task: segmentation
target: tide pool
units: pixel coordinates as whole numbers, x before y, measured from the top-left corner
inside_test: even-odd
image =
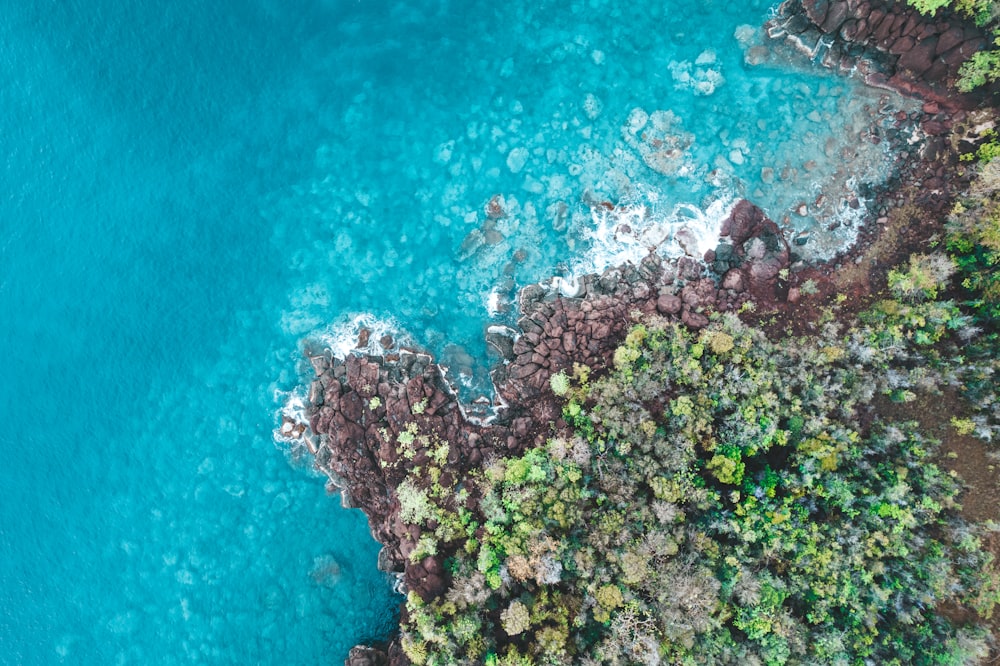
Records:
[[[822,258],[850,237],[859,209],[840,205],[886,175],[892,156],[857,137],[900,103],[818,70],[745,64],[770,5],[686,0],[622,5],[611,2],[347,2],[342,0],[148,3],[117,0],[0,2],[0,130],[4,180],[0,211],[0,407],[0,664],[339,663],[356,641],[385,636],[397,620],[391,580],[374,567],[378,550],[359,511],[343,511],[305,459],[274,438],[278,410],[303,382],[302,338],[349,339],[358,315],[428,348],[451,364],[470,396],[488,391],[484,327],[512,318],[504,305],[524,283],[591,270],[626,256],[591,212],[605,205],[639,207],[652,225],[688,221],[709,236],[728,200],[748,195],[795,233],[815,232],[802,251]],[[502,215],[492,220],[487,203],[502,196]],[[831,235],[822,213],[844,218]]]

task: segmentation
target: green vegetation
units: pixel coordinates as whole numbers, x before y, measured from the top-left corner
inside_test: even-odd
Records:
[[[419,525],[453,526],[443,540],[459,545],[445,563],[452,576],[449,590],[437,599],[408,598],[402,644],[414,663],[675,663],[854,664],[870,658],[881,664],[968,664],[985,654],[980,630],[955,627],[934,612],[945,599],[988,613],[1000,593],[974,531],[956,518],[957,483],[932,462],[936,446],[909,424],[877,424],[865,433],[856,426],[857,408],[901,381],[887,372],[914,339],[910,313],[904,313],[889,339],[869,328],[778,347],[733,317],[718,319],[700,336],[658,320],[635,327],[615,356],[615,367],[601,379],[565,387],[565,417],[574,429],[516,457],[496,460],[467,484],[481,497],[476,515],[454,511],[451,494],[434,490],[413,500],[411,486],[400,487],[403,519]]]
[[[980,86],[995,82],[1000,78],[1000,3],[995,0],[907,0],[908,4],[915,7],[923,14],[935,15],[940,8],[950,8],[973,21],[979,26],[985,28],[993,38],[993,48],[980,51],[972,55],[961,67],[958,87],[963,92],[968,92]]]
[[[411,460],[416,446],[428,452],[397,488],[400,520],[421,530],[408,552],[412,563],[438,556],[447,572],[446,590],[432,599],[409,593],[401,624],[402,649],[415,664],[845,664],[977,664],[986,654],[986,631],[973,623],[955,624],[939,611],[946,605],[989,617],[1000,598],[1000,568],[981,544],[991,526],[969,525],[959,517],[959,481],[936,465],[939,444],[915,423],[880,421],[877,406],[959,386],[979,409],[946,422],[956,436],[1000,437],[997,268],[1000,245],[999,163],[988,163],[949,223],[946,253],[920,254],[888,273],[889,292],[846,330],[827,317],[822,331],[810,337],[773,342],[732,315],[717,316],[700,333],[655,317],[636,322],[606,369],[577,366],[552,376],[549,387],[563,406],[564,428],[554,427],[545,445],[496,459],[462,480],[448,469],[449,445],[411,423],[398,437],[400,459]],[[955,273],[967,298],[962,303],[946,299]]]
[[[1000,161],[993,161],[982,166],[979,178],[973,184],[968,197],[955,206],[949,222],[947,244],[949,252],[954,256],[969,302],[983,317],[994,322],[1000,320]]]

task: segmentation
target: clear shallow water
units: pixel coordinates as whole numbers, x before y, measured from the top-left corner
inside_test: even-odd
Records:
[[[272,441],[276,409],[299,382],[299,341],[366,311],[392,323],[469,373],[471,386],[481,386],[487,359],[482,337],[491,292],[502,302],[516,285],[541,279],[558,267],[581,271],[601,261],[586,249],[594,225],[586,202],[639,203],[668,220],[677,204],[690,204],[687,215],[711,224],[710,203],[749,193],[779,219],[826,181],[835,200],[846,132],[868,122],[863,105],[878,106],[844,79],[744,66],[737,28],[762,23],[767,3],[675,2],[618,7],[611,3],[368,2],[238,3],[2,2],[0,14],[0,150],[3,156],[3,196],[0,200],[0,492],[0,663],[337,663],[360,638],[384,633],[394,620],[389,582],[375,568],[376,549],[360,513],[341,510],[303,463]],[[502,194],[508,215],[490,226],[483,205]],[[876,150],[861,161],[877,176],[882,158]]]

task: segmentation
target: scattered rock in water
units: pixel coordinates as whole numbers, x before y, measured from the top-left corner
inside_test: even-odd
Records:
[[[332,554],[325,554],[315,558],[313,562],[313,566],[310,572],[310,576],[317,585],[330,588],[335,587],[340,581],[342,577],[342,569],[340,564]]]
[[[489,219],[496,220],[506,217],[506,202],[503,196],[499,194],[492,196],[485,206],[485,213]]]
[[[459,261],[464,261],[475,255],[481,247],[485,244],[486,240],[483,233],[480,229],[473,229],[465,238],[460,246],[458,253]]]
[[[361,349],[367,348],[369,344],[371,334],[371,330],[367,328],[362,328],[359,332],[357,341],[356,348]]]
[[[282,415],[282,424],[279,429],[280,436],[290,439],[301,439],[307,430],[307,425],[298,421],[287,415]],[[310,395],[313,395],[311,385]],[[321,395],[319,404],[322,404]]]
[[[589,119],[594,120],[600,115],[603,109],[603,104],[596,96],[589,92],[584,99],[583,108],[586,115]]]
[[[770,50],[767,46],[761,45],[754,45],[747,49],[744,54],[744,61],[747,66],[758,66],[767,62],[770,56]]]
[[[527,148],[521,147],[516,147],[509,152],[506,162],[507,166],[511,173],[517,174],[522,171],[526,164],[529,156]]]

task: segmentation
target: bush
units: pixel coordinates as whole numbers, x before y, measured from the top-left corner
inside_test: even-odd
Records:
[[[896,369],[916,342],[902,334],[885,346],[877,329],[860,329],[843,338],[830,328],[823,337],[775,345],[734,318],[721,318],[699,334],[655,320],[633,330],[605,374],[572,391],[565,410],[574,431],[554,433],[547,445],[495,461],[488,469],[462,482],[479,499],[466,531],[436,545],[451,573],[447,591],[436,599],[410,599],[403,623],[403,646],[417,663],[660,663],[705,664],[738,663],[958,663],[981,648],[982,631],[957,628],[934,611],[942,602],[969,603],[984,611],[997,599],[998,582],[985,574],[987,558],[956,514],[957,483],[932,462],[936,445],[911,424],[876,424],[868,431],[857,430],[857,410],[879,391],[907,390]],[[425,495],[437,508],[429,511],[412,488],[406,487],[405,518],[449,522],[446,493]],[[918,258],[909,270],[934,270],[938,259]],[[897,326],[892,315],[882,311],[876,323]],[[904,308],[948,308],[930,301]]]
[[[947,248],[954,258],[971,306],[988,322],[1000,319],[1000,161],[994,161],[981,167],[980,172],[970,189],[969,195],[954,208],[948,224]]]

